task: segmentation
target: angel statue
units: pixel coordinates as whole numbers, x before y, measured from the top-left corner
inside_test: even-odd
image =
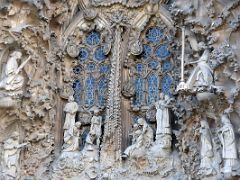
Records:
[[[187,63],[189,64],[193,64],[197,63],[197,65],[194,69],[192,73],[186,83],[186,88],[193,91],[199,91],[203,90],[208,89],[213,85],[214,80],[213,75],[213,71],[207,62],[209,58],[209,51],[210,50],[206,49],[198,61]]]

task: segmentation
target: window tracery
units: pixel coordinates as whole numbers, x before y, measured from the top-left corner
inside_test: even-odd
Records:
[[[84,106],[89,108],[95,105],[96,106],[104,107],[106,104],[107,81],[108,76],[110,67],[109,62],[108,56],[104,50],[104,39],[102,33],[93,29],[92,31],[84,34],[84,38],[80,44],[79,53],[78,57],[76,58],[77,64],[73,69],[76,79],[73,83],[74,96],[75,100],[80,106]]]
[[[143,33],[141,39],[143,46],[143,50],[141,54],[135,57],[135,59],[133,71],[136,72],[134,78],[134,84],[136,93],[133,99],[133,106],[136,107],[148,106],[155,102],[159,99],[159,95],[162,91],[165,95],[166,94],[171,96],[172,92],[171,91],[174,82],[172,77],[174,73],[173,74],[174,62],[172,56],[171,47],[170,49],[171,40],[169,32],[164,27],[156,25],[157,26],[152,26],[146,29]]]

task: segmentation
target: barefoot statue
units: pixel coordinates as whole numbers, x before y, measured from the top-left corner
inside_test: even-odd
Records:
[[[222,155],[224,162],[223,172],[226,173],[231,173],[234,166],[236,165],[237,161],[237,154],[236,141],[234,132],[233,127],[229,118],[229,109],[226,109],[222,115],[221,116],[222,127],[219,131],[220,136],[220,140],[222,144]]]

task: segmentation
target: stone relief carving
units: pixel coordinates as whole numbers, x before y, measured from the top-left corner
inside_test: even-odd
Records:
[[[238,157],[237,153],[236,144],[235,134],[230,120],[228,116],[229,116],[228,114],[230,110],[231,109],[226,109],[221,116],[222,127],[221,128],[219,131],[220,135],[220,140],[222,144],[222,157],[224,161],[223,172],[226,173],[231,173],[236,165]]]
[[[211,87],[214,83],[213,75],[213,71],[212,70],[207,63],[207,61],[209,58],[209,51],[207,50],[205,50],[199,60],[193,63],[198,63],[196,67],[194,69],[192,73],[186,83],[187,89],[195,90],[200,91],[207,90],[209,91]],[[192,63],[187,63],[190,64]]]
[[[24,143],[20,144],[19,141],[19,133],[15,131],[10,137],[3,142],[3,163],[2,178],[5,179],[15,179],[19,178],[20,164],[19,166],[20,157],[20,153],[21,149],[28,143]]]
[[[66,112],[66,116],[63,128],[64,132],[64,143],[66,147],[64,148],[66,152],[67,151],[72,151],[77,150],[74,148],[78,148],[79,145],[75,143],[77,136],[79,136],[78,129],[81,124],[80,125],[75,123],[75,117],[78,110],[78,105],[74,100],[73,96],[70,96],[68,100],[68,102],[65,106],[64,111]]]
[[[24,81],[24,77],[23,76],[19,74],[20,70],[24,67],[18,67],[17,59],[18,60],[20,59],[22,55],[21,52],[14,51],[10,56],[7,62],[5,69],[5,75],[3,79],[0,82],[1,96],[0,94],[1,100],[1,106],[4,107],[12,107],[16,103],[16,99],[20,98],[21,94],[23,93],[22,90],[23,85]]]
[[[153,132],[151,128],[143,118],[139,118],[136,124],[134,124],[134,125],[133,144],[127,148],[124,152],[124,156],[128,157],[129,156],[144,156],[144,152],[146,148],[150,147],[150,146],[153,141]]]
[[[239,7],[239,0],[227,1],[219,0],[206,2],[202,0],[142,1],[101,0],[41,1],[27,0],[29,1],[0,1],[0,8],[0,73],[0,137],[1,149],[0,168],[1,172],[0,179],[235,179],[240,177],[239,158],[240,147],[239,136],[240,105],[239,92]],[[17,122],[19,129],[16,134],[14,126]],[[184,83],[181,89],[176,85]]]
[[[212,136],[211,131],[209,127],[208,122],[204,119],[199,123],[201,123],[201,127],[200,131],[201,137],[201,161],[200,165],[201,173],[207,175],[213,174],[216,173],[214,168],[212,164],[212,162],[214,154],[212,139]]]

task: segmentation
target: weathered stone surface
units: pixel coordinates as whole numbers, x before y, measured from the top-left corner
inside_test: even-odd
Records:
[[[0,179],[6,180],[17,179],[87,179],[236,179],[240,179],[240,70],[240,0],[170,0],[151,1],[141,0],[124,1],[120,0],[45,0],[41,1],[33,0],[0,0],[0,163]]]

